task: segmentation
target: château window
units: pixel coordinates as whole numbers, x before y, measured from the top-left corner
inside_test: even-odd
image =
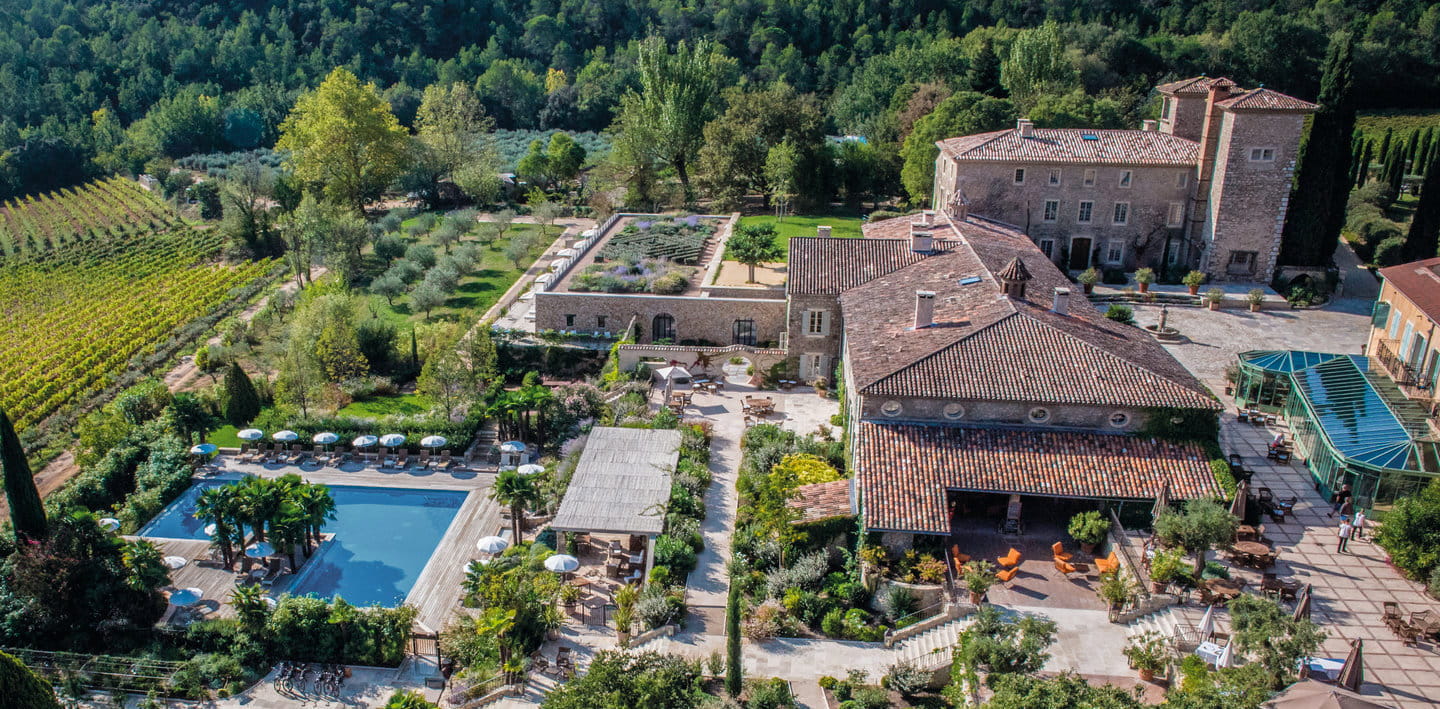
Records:
[[[755,326],[754,319],[738,319],[734,321],[733,330],[733,344],[752,346],[756,345]]]
[[[1122,170],[1119,175],[1118,186],[1121,188],[1130,188],[1132,185],[1133,172],[1129,170]]]
[[[1091,187],[1095,185],[1096,181],[1096,170],[1092,169],[1086,169],[1084,172],[1083,181],[1083,185],[1087,187]]]
[[[1227,267],[1227,273],[1234,275],[1249,275],[1255,272],[1258,253],[1254,251],[1231,251]]]
[[[1025,168],[1016,168],[1014,171],[1014,184],[1023,184],[1025,179]]]
[[[1107,242],[1106,263],[1112,265],[1119,265],[1123,263],[1124,249],[1124,242],[1120,241],[1112,241]]]
[[[604,329],[606,326],[607,316],[603,315],[597,315],[597,328]]]
[[[1030,410],[1028,414],[1029,420],[1034,423],[1044,423],[1050,420],[1051,416],[1050,411],[1043,407],[1035,407]]]
[[[565,314],[565,326],[568,328],[573,328],[575,325],[575,321],[576,315],[572,314]]]
[[[1109,418],[1109,423],[1112,427],[1119,428],[1124,428],[1130,421],[1130,417],[1127,413],[1118,411],[1111,414]]]
[[[1177,174],[1176,181],[1176,187],[1182,189],[1186,188],[1188,184],[1188,172],[1181,171]]]
[[[1162,104],[1161,119],[1169,119],[1171,112],[1171,99],[1167,97],[1164,100]]]
[[[1053,168],[1049,170],[1048,180],[1048,184],[1052,186],[1057,186],[1061,184],[1061,169],[1057,168]]]
[[[652,341],[656,341],[667,340],[672,341],[676,338],[675,323],[673,316],[666,314],[655,315],[652,321]]]
[[[1276,152],[1274,148],[1251,148],[1249,159],[1252,162],[1274,162],[1276,158]]]
[[[822,310],[813,310],[805,312],[805,331],[808,336],[823,336],[828,334],[829,315],[828,311]]]
[[[1116,225],[1124,225],[1128,223],[1129,202],[1115,202],[1112,222]]]
[[[1091,223],[1093,210],[1093,201],[1080,201],[1077,216],[1077,222],[1082,223]]]
[[[1043,254],[1049,257],[1053,258],[1054,239],[1041,239],[1039,242],[1039,247]]]
[[[1167,226],[1172,227],[1178,227],[1182,225],[1183,219],[1183,204],[1177,202],[1169,204],[1167,212]]]
[[[1058,218],[1059,200],[1047,200],[1044,202],[1043,215],[1043,221],[1050,222],[1055,222]]]

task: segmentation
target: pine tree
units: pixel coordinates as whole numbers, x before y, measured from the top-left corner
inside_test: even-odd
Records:
[[[1437,163],[1433,157],[1431,164],[1428,166],[1421,190],[1421,195],[1401,253],[1405,261],[1415,261],[1435,257],[1440,246],[1440,169],[1437,169]]]
[[[980,48],[972,60],[966,76],[970,90],[1002,99],[1006,95],[1001,83],[1001,62],[993,47],[993,42],[988,38],[984,38]]]
[[[1357,188],[1362,187],[1367,181],[1369,165],[1372,157],[1373,141],[1365,140],[1358,159],[1355,166],[1355,176],[1354,181]]]
[[[225,397],[224,410],[225,419],[232,425],[241,426],[253,420],[260,412],[259,396],[252,382],[238,362],[233,362],[226,374],[224,384]]]
[[[1319,98],[1320,105],[1299,150],[1297,175],[1282,238],[1281,263],[1306,267],[1328,265],[1335,248],[1344,220],[1346,199],[1351,186],[1351,140],[1355,123],[1351,70],[1355,40],[1352,33],[1333,39],[1326,61]]]
[[[32,540],[43,539],[47,533],[47,521],[44,508],[25,454],[11,421],[4,410],[0,408],[0,465],[3,469],[4,485],[12,522],[17,537]]]

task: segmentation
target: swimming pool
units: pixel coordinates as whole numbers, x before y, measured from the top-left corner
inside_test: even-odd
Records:
[[[297,595],[311,594],[324,598],[339,596],[357,606],[376,604],[392,607],[402,603],[457,514],[468,493],[461,491],[446,491],[330,485],[329,489],[336,504],[336,517],[322,529],[337,536],[303,566],[290,592]],[[220,481],[199,481],[140,530],[140,536],[181,539],[206,539],[203,522],[193,517],[198,497],[206,489],[227,483]]]

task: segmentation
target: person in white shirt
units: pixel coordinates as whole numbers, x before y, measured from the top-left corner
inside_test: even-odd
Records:
[[[1353,521],[1354,531],[1353,537],[1359,539],[1364,539],[1364,532],[1366,521],[1366,516],[1363,510],[1357,510]]]
[[[1353,531],[1353,527],[1348,518],[1342,517],[1338,532],[1338,538],[1337,553],[1345,553],[1347,550],[1347,545]]]

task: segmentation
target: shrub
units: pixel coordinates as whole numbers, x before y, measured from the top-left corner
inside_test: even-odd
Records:
[[[786,628],[785,620],[786,616],[785,609],[778,601],[768,600],[756,607],[744,623],[744,636],[755,641],[763,641],[782,635]]]
[[[1083,285],[1090,285],[1092,286],[1101,280],[1101,273],[1093,267],[1091,267],[1082,272],[1076,279]]]
[[[1376,246],[1374,254],[1374,261],[1376,265],[1384,267],[1400,264],[1404,259],[1403,253],[1405,241],[1404,237],[1396,235],[1386,238]]]
[[[772,598],[781,598],[789,588],[800,588],[806,590],[817,590],[830,567],[824,551],[817,551],[797,559],[786,568],[777,569],[767,574],[767,595]]]
[[[845,618],[845,609],[839,608],[834,608],[826,613],[823,617],[821,623],[821,631],[826,635],[830,637],[843,638],[845,634],[844,622]]]
[[[1110,521],[1104,518],[1100,512],[1091,510],[1074,515],[1070,520],[1068,530],[1070,536],[1080,543],[1095,545],[1103,542],[1110,528]]]
[[[678,294],[684,291],[688,284],[688,280],[683,273],[676,271],[672,271],[653,280],[650,285],[650,289],[653,293],[660,294]]]
[[[778,678],[767,680],[755,681],[749,689],[749,695],[745,703],[746,709],[781,709],[795,706],[795,700],[790,691],[789,684],[786,680]]]
[[[886,673],[881,681],[881,686],[900,693],[908,697],[912,696],[926,689],[928,685],[929,677],[928,673],[911,663],[907,662],[901,662],[889,666]]]
[[[655,539],[654,554],[655,564],[669,567],[677,577],[684,577],[696,567],[696,553],[688,541],[676,537],[669,534],[662,534]]]
[[[1392,561],[1412,578],[1434,581],[1434,570],[1440,569],[1440,529],[1440,481],[1433,481],[1418,493],[1396,499],[1392,510],[1386,514],[1384,522],[1375,533],[1374,540],[1390,554]]]
[[[880,605],[888,619],[895,621],[916,611],[918,603],[914,595],[908,590],[899,586],[889,586],[880,600]]]
[[[885,709],[890,706],[890,700],[887,692],[879,687],[865,686],[854,689],[849,700],[841,704],[841,709]]]
[[[647,630],[657,628],[673,621],[678,617],[673,603],[667,595],[662,593],[645,596],[638,600],[635,607],[635,616]],[[662,588],[657,585],[651,585],[646,588]]]
[[[1427,584],[1427,590],[1433,597],[1440,598],[1440,566],[1435,567],[1437,568],[1432,569]]]
[[[799,485],[804,485],[836,481],[844,478],[840,472],[820,457],[812,454],[802,453],[797,453],[785,456],[776,467],[781,471],[787,474],[793,473]]]
[[[1106,311],[1105,316],[1107,318],[1120,323],[1130,325],[1134,325],[1134,313],[1132,308],[1128,306],[1119,304],[1111,304]]]

